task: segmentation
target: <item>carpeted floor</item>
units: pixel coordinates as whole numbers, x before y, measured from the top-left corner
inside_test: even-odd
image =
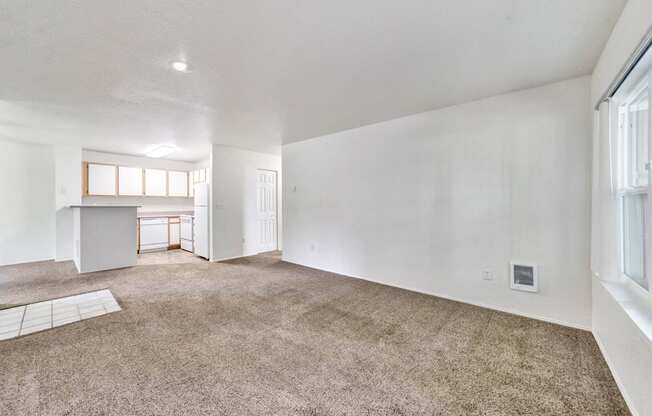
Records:
[[[47,262],[0,268],[0,303],[5,306],[64,296],[109,287],[122,306],[123,311],[0,343],[0,415],[517,415],[627,415],[626,407],[590,333],[571,329],[280,262],[278,255],[263,255],[213,265],[178,254],[167,254],[170,264],[154,256],[142,259],[137,267],[77,276],[71,263]]]

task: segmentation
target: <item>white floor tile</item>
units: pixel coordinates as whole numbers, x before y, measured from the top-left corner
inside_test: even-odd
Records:
[[[116,304],[117,305],[112,305],[106,306],[105,304],[105,309],[107,313],[109,313],[121,311],[121,307]]]
[[[107,313],[103,308],[97,310],[81,314],[81,318],[82,320],[99,316],[106,314]]]
[[[16,324],[17,322],[19,325],[23,318],[23,314],[14,314],[16,315],[12,315],[1,317],[0,318],[0,326],[4,326]]]
[[[19,319],[19,321],[11,323],[6,325],[0,324],[0,333],[10,332],[13,331],[17,331],[20,329],[21,325],[21,321]]]
[[[8,314],[13,313],[17,313],[23,311],[25,308],[24,304],[23,306],[18,306],[4,309],[0,309],[0,315]]]
[[[48,322],[43,324],[26,327],[24,326],[21,328],[20,335],[25,335],[36,332],[45,330],[51,328],[51,322]]]
[[[75,304],[77,303],[76,296],[71,296],[73,297],[68,297],[56,299],[51,302],[53,302],[53,306],[69,304]]]
[[[52,305],[53,304],[50,303],[46,304],[42,304],[38,306],[27,305],[26,309],[25,307],[25,312],[36,311],[47,311],[52,310]]]
[[[85,304],[80,304],[79,307],[79,311],[82,315],[87,313],[94,312],[97,310],[104,310],[103,304],[99,303],[93,303],[87,304],[89,303]]]
[[[72,309],[77,308],[78,303],[76,302],[71,302],[69,303],[61,303],[53,304],[53,308],[52,306],[53,311],[62,310]]]
[[[83,299],[77,303],[80,307],[92,305],[101,304],[103,300],[99,299]]]
[[[50,324],[52,320],[52,318],[49,314],[48,316],[42,316],[27,320],[27,319],[23,320],[22,327],[22,328],[41,325],[44,324]]]
[[[52,319],[55,320],[65,319],[70,317],[73,316],[79,317],[81,315],[80,314],[76,307],[75,309],[60,311],[55,311],[52,316]]]
[[[53,310],[49,309],[39,309],[37,310],[26,310],[23,320],[27,320],[27,321],[44,317],[49,316],[51,316]]]
[[[44,301],[42,302],[41,302],[30,304],[26,306],[28,310],[31,309],[38,309],[42,308],[51,307],[52,303],[52,301]]]
[[[71,323],[80,321],[80,319],[81,319],[79,315],[75,316],[72,316],[64,318],[59,319],[55,319],[53,322],[53,327],[56,327]]]
[[[6,317],[12,317],[16,315],[21,315],[21,317],[25,310],[25,306],[20,306],[22,307],[17,307],[6,309],[0,310],[0,319],[2,319]]]
[[[53,314],[65,314],[78,313],[78,307],[75,303],[70,305],[58,305],[54,307],[53,308]]]
[[[25,315],[25,318],[21,321],[23,322],[23,326],[27,324],[28,325],[33,322],[42,322],[51,321],[53,315],[49,314],[43,314],[45,315],[41,315],[31,316]]]
[[[121,307],[108,289],[87,293],[8,309],[0,310],[0,340],[5,340],[28,334],[103,315],[109,313],[121,311]]]
[[[92,293],[85,293],[87,294],[78,295],[78,299],[77,300],[81,303],[89,301],[91,301],[97,298],[96,294]]]
[[[15,331],[8,332],[2,333],[0,333],[0,340],[5,340],[17,337],[19,335],[19,331],[17,330]]]

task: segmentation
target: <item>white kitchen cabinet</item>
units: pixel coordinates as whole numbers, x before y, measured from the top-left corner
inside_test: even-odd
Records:
[[[200,169],[199,172],[198,182],[201,183],[205,182],[206,180],[206,169]]]
[[[140,218],[140,241],[139,248],[141,252],[145,251],[167,249],[169,245],[168,222],[168,218]]]
[[[193,250],[193,217],[191,216],[185,215],[180,217],[180,239],[181,249],[192,252]]]
[[[180,246],[180,219],[177,217],[170,217],[169,220],[169,246],[172,247],[172,246],[176,247]]]
[[[188,172],[188,193],[189,197],[193,197],[194,195],[194,189],[193,172]]]
[[[116,166],[114,165],[88,163],[87,168],[87,191],[88,195],[107,196],[116,196]]]
[[[173,197],[188,197],[188,173],[181,171],[168,171],[168,196]]]
[[[145,196],[167,196],[167,171],[159,169],[145,169]]]
[[[143,168],[130,167],[118,166],[118,194],[121,196],[143,196]]]
[[[180,245],[181,249],[189,252],[193,252],[193,242],[190,240],[181,239],[180,242],[181,242]]]

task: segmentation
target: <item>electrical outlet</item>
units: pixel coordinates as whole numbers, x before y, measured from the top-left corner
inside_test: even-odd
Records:
[[[485,280],[494,280],[494,274],[492,270],[483,270],[482,273],[482,279]]]

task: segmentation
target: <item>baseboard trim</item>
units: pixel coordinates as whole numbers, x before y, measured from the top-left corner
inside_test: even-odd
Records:
[[[11,266],[24,264],[35,263],[51,261],[55,261],[55,259],[53,258],[44,258],[42,259],[36,259],[28,260],[12,263],[10,263],[0,264],[0,267],[5,266]]]
[[[576,329],[592,332],[592,327],[583,325],[523,312],[515,309],[507,308],[485,303],[468,300],[445,294],[425,291],[406,286],[393,284],[361,276],[347,275],[332,270],[314,267],[295,262],[289,260],[283,259],[285,262],[305,267],[312,268],[348,277],[354,278],[388,286],[436,297],[480,307],[510,314],[521,316],[532,319],[555,324]]]
[[[626,404],[632,416],[638,416],[640,415],[636,410],[632,403],[630,396],[629,396],[621,379],[617,372],[615,367],[603,344],[601,339],[598,334],[594,331],[592,331],[592,334],[607,365],[616,383],[618,388],[621,393]]]
[[[231,260],[240,259],[246,257],[251,257],[249,256],[242,255],[240,256],[229,257],[217,259],[211,259],[208,261],[213,262],[219,262]]]
[[[61,258],[59,259],[55,258],[54,261],[57,262],[73,261],[73,258],[71,257],[67,258]]]

